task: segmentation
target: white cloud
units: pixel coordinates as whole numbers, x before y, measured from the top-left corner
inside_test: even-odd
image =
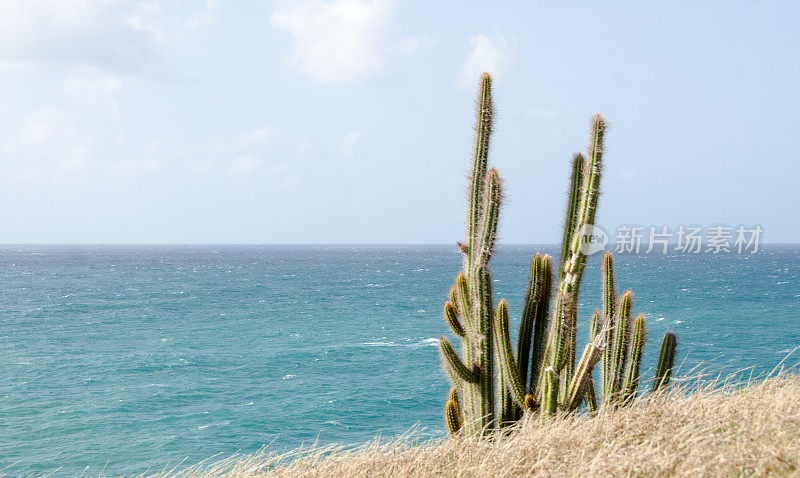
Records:
[[[130,0],[111,1],[105,0],[3,0],[0,4],[0,66],[7,68],[23,68],[41,64],[90,65],[110,70],[125,71],[138,69],[151,60],[165,45],[192,30],[210,23],[216,8],[215,2],[206,2],[201,8],[193,4],[188,10],[178,8],[174,3],[154,0],[146,2]]]
[[[142,26],[150,24],[149,17],[151,13],[144,5],[137,6],[131,2],[111,2],[80,0],[67,2],[52,0],[11,0],[0,3],[0,57],[7,61],[24,64],[37,63],[68,63],[93,64],[117,67],[141,63],[155,45],[157,38]]]
[[[471,50],[461,66],[460,85],[466,87],[476,85],[482,72],[490,72],[495,78],[500,76],[511,66],[514,49],[512,42],[503,35],[497,34],[490,38],[488,35],[482,33],[470,38]]]
[[[323,82],[345,82],[365,80],[381,75],[384,71],[388,50],[384,31],[390,21],[394,8],[394,0],[338,0],[330,1],[310,0],[296,1],[282,2],[273,12],[270,19],[273,27],[291,34],[295,43],[292,64],[310,79]]]
[[[261,160],[251,155],[246,155],[235,159],[228,165],[227,172],[229,175],[242,176],[250,174],[257,170],[261,166],[262,162]]]
[[[341,153],[348,156],[352,155],[357,145],[364,137],[363,133],[357,132],[351,132],[344,137],[341,142],[340,149]]]

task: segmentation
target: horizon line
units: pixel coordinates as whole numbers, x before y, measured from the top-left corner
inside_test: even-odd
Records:
[[[457,241],[450,243],[437,242],[381,243],[335,242],[327,243],[323,242],[317,243],[304,243],[240,242],[143,242],[139,243],[131,242],[6,242],[0,242],[0,247],[15,246],[450,246],[457,247]],[[559,243],[535,243],[509,242],[507,243],[498,243],[497,246],[547,246],[560,247]],[[800,245],[800,242],[761,242],[758,246],[791,245]],[[678,242],[668,242],[668,245],[674,245]],[[609,242],[608,245],[616,245],[616,242]]]

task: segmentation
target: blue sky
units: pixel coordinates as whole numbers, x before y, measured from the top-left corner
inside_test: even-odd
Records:
[[[505,178],[506,204],[501,220],[500,241],[510,243],[556,243],[559,239],[569,156],[584,148],[590,116],[598,111],[609,118],[605,175],[598,222],[609,230],[621,224],[662,225],[761,225],[767,242],[800,242],[797,130],[800,119],[799,3],[792,2],[567,2],[432,2],[396,0],[145,2],[7,0],[0,5],[0,243],[452,243],[463,236],[464,199],[477,79],[483,69],[495,74],[496,131],[490,160]]]

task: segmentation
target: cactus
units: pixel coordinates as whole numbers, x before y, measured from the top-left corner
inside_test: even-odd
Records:
[[[590,339],[576,365],[577,306],[579,290],[586,260],[585,241],[594,223],[599,197],[606,121],[600,114],[592,119],[589,146],[585,155],[579,153],[572,156],[568,197],[555,287],[553,291],[553,267],[549,255],[533,255],[515,350],[510,338],[508,303],[501,299],[494,308],[489,263],[494,251],[502,199],[502,182],[497,171],[488,167],[488,155],[493,119],[490,75],[481,76],[477,105],[474,146],[469,184],[465,242],[457,243],[463,255],[463,270],[459,272],[443,307],[443,318],[461,342],[459,354],[447,338],[441,337],[439,345],[443,366],[453,385],[445,404],[444,417],[450,434],[481,435],[519,420],[526,411],[536,411],[544,420],[560,411],[573,412],[584,402],[590,411],[597,411],[599,404],[592,375],[594,366],[601,361],[602,406],[622,406],[636,396],[645,335],[645,318],[640,313],[631,325],[632,294],[628,290],[618,300],[614,282],[613,256],[607,252],[603,258],[603,311],[595,311],[590,323]],[[669,382],[674,361],[675,336],[669,332],[664,338],[653,392],[662,388]]]
[[[531,345],[529,377],[529,384],[528,388],[529,392],[534,398],[538,396],[538,387],[545,355],[546,335],[549,323],[549,306],[552,290],[552,269],[551,260],[549,255],[543,255],[539,260],[541,264],[538,281],[542,286],[540,293],[535,299],[535,315],[532,324],[527,326],[532,328],[531,332],[532,336]]]
[[[500,403],[501,407],[501,424],[506,421],[513,420],[515,416],[515,405],[520,408],[525,406],[525,389],[515,360],[512,354],[508,323],[508,313],[506,301],[501,299],[496,310],[494,320],[494,340],[497,345],[497,353],[496,357],[498,369],[498,392],[503,398]],[[508,395],[510,400],[505,399]]]
[[[630,336],[630,314],[632,306],[632,293],[628,291],[621,296],[614,321],[612,327],[613,331],[612,338],[610,345],[610,368],[606,383],[604,383],[604,404],[609,404],[619,399],[619,397],[623,372],[626,361]]]
[[[653,384],[652,391],[654,393],[669,383],[674,363],[675,353],[677,343],[675,334],[672,332],[666,332],[663,338],[661,347],[655,376]]]
[[[602,327],[603,339],[603,344],[611,344],[615,309],[617,300],[614,277],[613,255],[608,252],[604,254],[602,264],[602,314],[598,330]],[[601,381],[603,394],[609,393],[605,386],[609,381],[611,370],[611,353],[603,355],[602,360]]]
[[[646,332],[645,325],[645,318],[643,314],[639,314],[634,320],[633,330],[630,338],[627,362],[625,373],[621,388],[621,399],[625,404],[634,396],[638,387],[639,375],[640,368]]]
[[[451,297],[456,300],[457,307],[444,309],[445,319],[462,342],[461,347],[463,358],[458,356],[451,344],[445,339],[440,340],[440,349],[444,366],[456,390],[460,391],[464,398],[462,427],[469,435],[489,432],[495,426],[494,319],[490,272],[487,266],[493,252],[502,195],[501,182],[496,170],[487,170],[489,143],[492,128],[493,112],[491,96],[491,78],[487,73],[481,77],[477,106],[474,149],[468,195],[466,241],[458,245],[464,255],[464,270],[457,276]],[[458,313],[454,320],[453,309]],[[500,397],[505,396],[501,388]]]

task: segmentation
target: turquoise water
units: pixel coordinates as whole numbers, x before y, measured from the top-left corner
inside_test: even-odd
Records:
[[[0,467],[9,475],[55,472],[55,476],[72,476],[89,467],[88,475],[133,473],[159,469],[186,459],[189,464],[219,453],[250,452],[271,441],[277,449],[292,448],[309,441],[353,443],[404,432],[418,422],[432,436],[444,434],[440,411],[448,386],[439,368],[435,338],[447,332],[439,310],[461,261],[450,246],[224,246],[0,246]],[[755,255],[617,255],[618,286],[635,290],[634,311],[646,313],[651,337],[645,353],[646,366],[654,363],[658,338],[667,327],[679,333],[679,359],[687,366],[713,359],[716,367],[775,366],[800,340],[800,246],[768,246]],[[530,257],[534,251],[555,252],[555,247],[503,246],[492,261],[497,297],[506,297],[517,321]],[[589,314],[599,303],[599,255],[591,256],[581,293],[582,332]]]

